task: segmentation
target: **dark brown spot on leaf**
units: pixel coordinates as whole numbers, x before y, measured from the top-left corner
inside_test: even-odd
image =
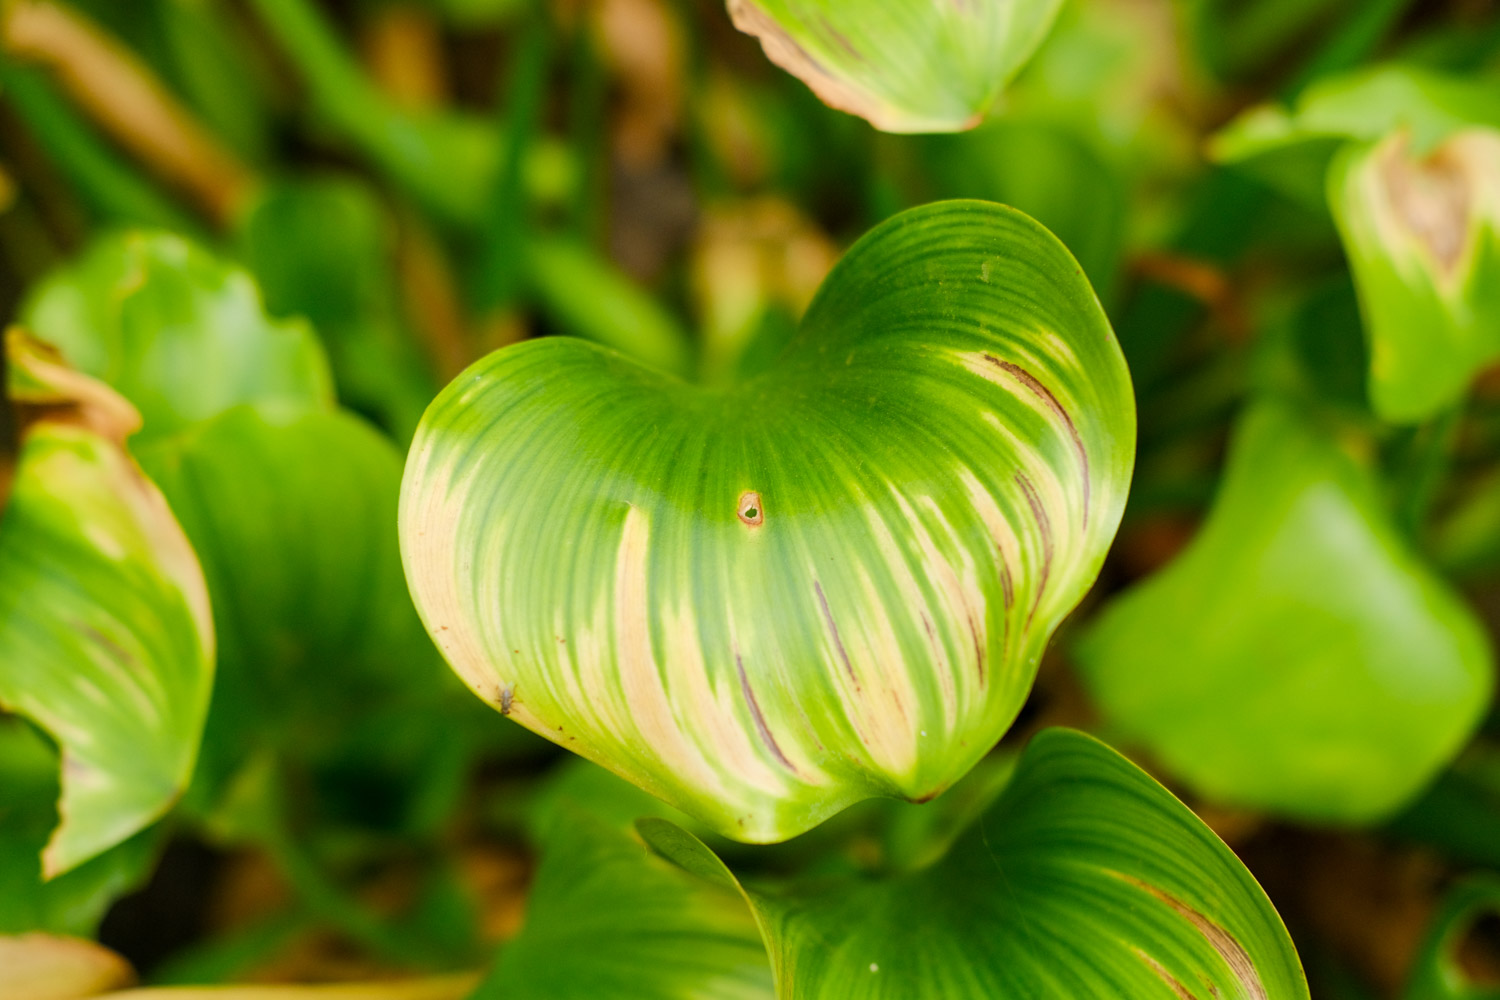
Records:
[[[737,515],[741,522],[750,527],[757,527],[763,524],[765,520],[765,513],[762,500],[758,492],[747,491],[741,494],[737,506]]]

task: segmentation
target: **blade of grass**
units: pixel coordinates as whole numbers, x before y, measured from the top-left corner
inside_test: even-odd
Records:
[[[0,93],[13,107],[56,168],[76,190],[82,201],[104,221],[171,229],[201,238],[206,235],[202,226],[150,182],[122,163],[114,151],[59,93],[43,73],[0,55]]]

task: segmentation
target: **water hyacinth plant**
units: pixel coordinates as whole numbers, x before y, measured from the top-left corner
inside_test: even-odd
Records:
[[[1500,987],[1500,728],[1494,672],[1500,568],[1500,15],[1483,4],[1266,0],[0,0],[0,917],[0,1000],[1030,1000],[1471,1000]]]
[[[1122,358],[1086,280],[1061,245],[1024,216],[984,203],[955,202],[909,211],[868,235],[829,276],[791,345],[772,369],[728,389],[700,390],[589,344],[562,340],[517,346],[480,361],[442,394],[419,428],[403,489],[402,546],[417,605],[444,654],[477,693],[529,728],[616,771],[738,840],[783,841],[869,795],[930,799],[966,772],[1015,718],[1050,634],[1091,584],[1122,512],[1134,444],[1132,400]]]

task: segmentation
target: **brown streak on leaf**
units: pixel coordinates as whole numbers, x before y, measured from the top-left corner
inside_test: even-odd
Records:
[[[1237,980],[1243,985],[1250,1000],[1269,1000],[1269,995],[1248,953],[1229,933],[1209,918],[1168,893],[1137,878],[1118,872],[1105,872],[1146,892],[1167,905],[1190,923],[1224,961]]]
[[[815,581],[815,589],[825,621],[836,646],[837,651],[847,673],[855,685],[856,691],[860,690],[860,686],[834,620],[828,603],[820,582]]]
[[[1166,983],[1181,1000],[1197,1000],[1194,996],[1182,982],[1177,979],[1163,966],[1151,956],[1137,947],[1135,953],[1139,959],[1151,969],[1153,973]]]
[[[97,629],[78,622],[77,627],[81,634],[96,645],[100,647],[113,659],[126,667],[139,668],[139,663],[131,653],[117,642]]]
[[[1043,557],[1041,570],[1038,581],[1035,600],[1027,617],[1026,624],[1028,629],[1045,594],[1054,554],[1054,544],[1049,517],[1045,507],[1033,484],[1025,474],[1017,472],[1013,479],[1023,492],[1037,524],[1042,541]]]
[[[28,428],[40,422],[59,423],[86,428],[123,447],[128,437],[141,428],[141,418],[133,406],[103,383],[71,368],[55,348],[32,337],[18,327],[6,332],[4,350],[8,364],[20,372],[33,387],[6,394],[18,439],[23,439]]]
[[[727,0],[728,10],[736,29],[759,39],[767,57],[770,61],[803,81],[823,102],[836,109],[865,118],[879,129],[890,130],[895,124],[877,103],[827,70],[774,20],[752,0]]]
[[[1038,398],[1065,425],[1079,459],[1083,485],[1083,500],[1082,527],[1087,530],[1089,518],[1089,505],[1091,493],[1090,468],[1087,451],[1076,425],[1069,414],[1054,394],[1027,370],[1011,362],[999,359],[987,353],[983,357],[1007,372]]]
[[[742,691],[749,707],[758,732],[763,742],[779,762],[790,771],[796,775],[797,769],[784,754],[770,729],[749,682],[739,651],[736,649],[734,654]]]

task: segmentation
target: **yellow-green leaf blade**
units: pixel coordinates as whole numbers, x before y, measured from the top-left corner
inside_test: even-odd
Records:
[[[1057,240],[1023,215],[985,202],[948,202],[902,214],[864,238],[829,277],[793,343],[773,370],[724,391],[691,386],[589,344],[560,338],[527,343],[489,356],[453,382],[425,416],[407,466],[401,516],[403,557],[418,609],[452,665],[481,696],[531,729],[610,768],[734,838],[761,841],[792,837],[853,802],[878,795],[925,799],[955,782],[1000,736],[1019,710],[1048,637],[1093,581],[1120,517],[1133,458],[1134,406],[1122,357],[1086,278]]]

